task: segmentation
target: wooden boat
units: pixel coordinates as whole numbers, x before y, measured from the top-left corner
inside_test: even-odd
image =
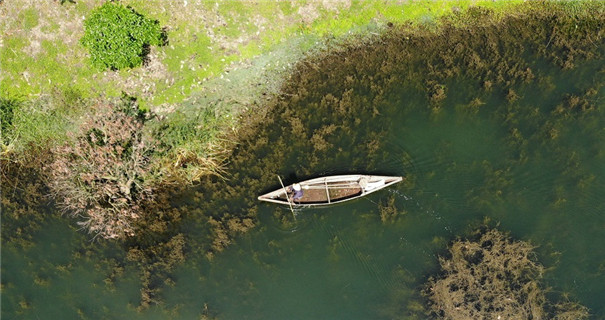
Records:
[[[258,197],[259,200],[298,207],[325,206],[359,198],[394,184],[403,180],[403,177],[397,176],[383,176],[369,175],[354,174],[350,175],[341,175],[316,178],[297,183],[302,187],[303,194],[301,198],[297,200],[291,200],[295,184],[283,187]]]

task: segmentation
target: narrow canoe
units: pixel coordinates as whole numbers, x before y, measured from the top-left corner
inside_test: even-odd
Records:
[[[351,175],[344,175],[321,177],[299,182],[303,192],[302,198],[293,201],[289,199],[287,191],[291,190],[294,184],[281,188],[258,197],[259,200],[281,204],[289,205],[289,201],[293,206],[298,207],[325,206],[359,198],[394,184],[403,180],[403,177],[397,176],[384,176],[353,174]]]

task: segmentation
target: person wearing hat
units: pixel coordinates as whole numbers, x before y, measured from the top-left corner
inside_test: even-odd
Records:
[[[301,185],[297,183],[294,183],[290,189],[290,192],[293,192],[291,199],[292,201],[296,201],[300,202],[300,200],[303,196],[303,191]]]

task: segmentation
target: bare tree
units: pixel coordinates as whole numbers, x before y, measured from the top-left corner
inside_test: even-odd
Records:
[[[133,224],[143,213],[140,204],[151,196],[151,189],[145,182],[145,178],[149,176],[149,158],[152,147],[150,140],[145,138],[143,131],[144,116],[131,99],[130,103],[116,105],[102,104],[97,106],[95,114],[89,116],[80,127],[79,131],[70,143],[54,149],[55,159],[49,169],[51,187],[62,209],[69,214],[82,219],[77,223],[94,235],[112,239],[133,236],[135,231]]]

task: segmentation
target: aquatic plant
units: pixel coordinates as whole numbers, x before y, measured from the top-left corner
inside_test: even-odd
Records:
[[[168,276],[176,267],[185,261],[185,238],[183,234],[177,234],[164,240],[158,240],[152,245],[133,244],[128,251],[126,259],[135,263],[140,267],[142,288],[140,289],[141,295],[141,300],[138,309],[142,310],[152,305],[161,303],[160,288],[171,281]]]
[[[273,217],[282,231],[283,230],[293,230],[296,226],[297,225],[296,214],[294,214],[289,210],[282,210],[278,209],[273,212]]]
[[[506,99],[509,103],[513,103],[519,99],[520,98],[513,89],[509,89],[507,95],[506,94]]]
[[[217,313],[210,309],[207,303],[204,303],[204,305],[201,313],[200,320],[211,320],[218,319],[218,318],[215,313]]]
[[[233,217],[228,214],[226,214],[218,219],[211,217],[208,218],[208,223],[211,227],[212,237],[211,235],[212,243],[210,249],[207,253],[207,257],[211,260],[216,252],[221,252],[230,244],[235,235],[247,232],[250,229],[255,225],[253,220],[250,218],[245,218]]]
[[[24,312],[23,311],[31,308],[32,306],[32,305],[25,297],[21,297],[18,304],[20,309],[21,309],[20,312]]]
[[[391,196],[384,202],[380,202],[378,208],[381,220],[384,223],[394,223],[399,215],[407,214],[405,211],[400,211],[395,205],[395,196]]]
[[[440,276],[429,279],[425,292],[430,302],[429,309],[432,316],[441,319],[512,319],[516,318],[529,319],[557,318],[564,319],[584,319],[589,316],[586,308],[574,303],[551,304],[546,300],[546,291],[540,283],[545,271],[543,266],[533,259],[533,246],[526,242],[514,241],[496,229],[479,229],[471,240],[457,240],[451,245],[447,256],[439,258],[442,271]]]
[[[43,178],[45,173],[40,169],[48,164],[53,160],[47,153],[32,150],[23,156],[24,161],[15,162],[10,159],[0,158],[0,204],[2,211],[2,229],[1,236],[2,242],[9,243],[24,248],[33,245],[32,240],[34,233],[41,228],[51,211],[53,201],[47,196],[50,191]]]

